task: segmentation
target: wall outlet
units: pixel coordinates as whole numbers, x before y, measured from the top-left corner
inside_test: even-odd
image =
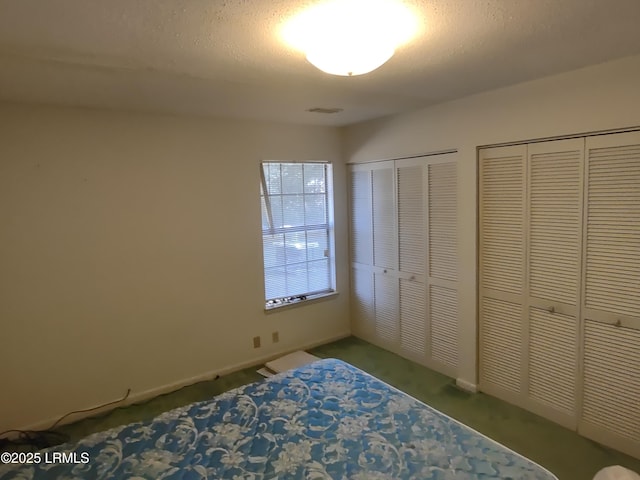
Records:
[[[260,336],[257,336],[253,337],[253,347],[256,348],[260,348],[261,344],[261,341]]]
[[[276,331],[272,333],[272,342],[274,343],[278,343],[279,341],[279,333],[280,332]]]

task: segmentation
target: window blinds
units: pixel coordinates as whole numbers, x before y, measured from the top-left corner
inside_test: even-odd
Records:
[[[331,259],[330,224],[330,165],[325,163],[294,163],[266,162],[261,165],[261,194],[265,292],[266,302],[333,291],[333,279]]]

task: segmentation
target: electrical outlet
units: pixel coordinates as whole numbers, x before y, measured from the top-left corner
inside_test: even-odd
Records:
[[[260,348],[261,344],[261,341],[260,336],[257,336],[253,337],[253,347],[256,348]]]
[[[279,333],[280,332],[276,331],[272,333],[272,342],[274,343],[278,343],[279,341]]]

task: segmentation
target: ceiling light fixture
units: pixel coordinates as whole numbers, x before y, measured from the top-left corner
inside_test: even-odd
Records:
[[[305,52],[308,61],[321,70],[329,74],[348,76],[365,74],[381,66],[392,57],[397,47],[414,36],[417,30],[417,19],[408,8],[397,1],[389,0],[329,0],[308,9],[289,20],[283,27],[282,36],[289,45]]]

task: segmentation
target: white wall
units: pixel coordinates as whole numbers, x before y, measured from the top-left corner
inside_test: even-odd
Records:
[[[477,207],[477,147],[483,145],[630,127],[640,126],[640,55],[469,97],[410,113],[377,120],[349,127],[343,130],[343,154],[347,162],[360,162],[401,157],[454,148],[459,150],[459,214],[460,342],[460,358],[459,381],[475,384],[477,380],[477,315],[476,296],[477,282],[476,229]]]
[[[0,430],[43,425],[69,411],[90,407],[119,398],[130,388],[135,396],[282,352],[349,334],[345,166],[340,161],[340,142],[338,129],[228,120],[209,120],[78,109],[0,104]],[[334,160],[338,296],[325,301],[265,314],[264,305],[258,164],[262,160]],[[263,348],[253,350],[251,337],[262,334]],[[271,331],[280,332],[280,343],[271,345]]]

